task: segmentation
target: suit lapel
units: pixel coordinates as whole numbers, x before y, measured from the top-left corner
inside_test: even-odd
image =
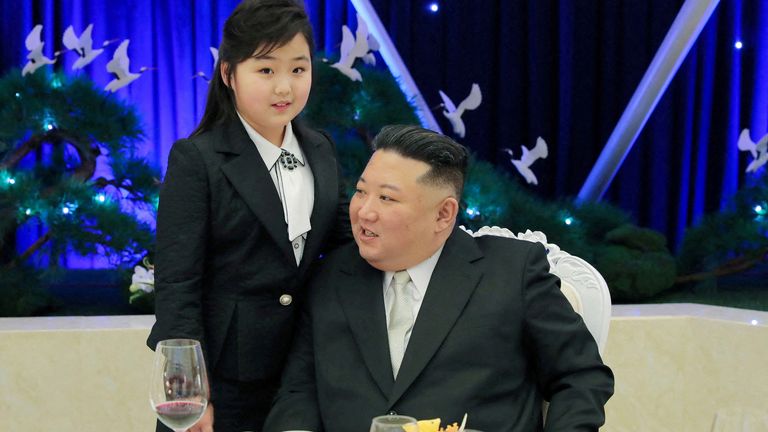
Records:
[[[403,359],[402,365],[389,397],[388,404],[392,407],[423,370],[440,347],[456,321],[460,316],[467,302],[481,279],[482,273],[471,263],[483,257],[472,236],[456,228],[445,245],[432,276]]]
[[[222,165],[222,170],[251,210],[261,221],[267,231],[274,240],[286,258],[295,263],[295,259],[287,235],[287,229],[281,203],[272,179],[259,152],[247,134],[239,119],[234,119],[226,125],[222,139],[216,141],[215,146],[217,151],[237,154],[238,155]]]
[[[357,248],[352,247],[346,250],[351,251],[347,260],[342,262],[349,262],[350,266],[339,269],[342,275],[337,286],[338,297],[343,309],[352,332],[354,340],[360,351],[366,366],[384,395],[389,395],[393,385],[393,375],[390,358],[383,299],[382,273],[369,265],[357,254]]]
[[[335,221],[334,217],[336,213],[335,208],[338,201],[338,193],[339,189],[336,160],[331,147],[326,138],[321,134],[304,126],[301,121],[293,121],[294,131],[310,166],[314,180],[314,204],[310,221],[312,228],[308,235],[299,269],[300,273],[304,272],[320,251],[323,235]]]

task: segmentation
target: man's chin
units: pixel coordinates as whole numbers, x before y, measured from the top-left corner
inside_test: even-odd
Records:
[[[380,261],[375,253],[365,246],[361,246],[358,242],[359,255],[374,268],[380,269]]]
[[[370,250],[370,248],[365,245],[361,245],[357,240],[357,238],[355,238],[358,248],[359,254],[364,260],[369,261],[373,258],[374,258],[374,254]]]

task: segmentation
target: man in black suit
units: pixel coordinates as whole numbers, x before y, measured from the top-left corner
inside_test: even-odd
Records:
[[[355,245],[348,245],[328,257],[318,277],[312,281],[305,316],[284,374],[281,387],[265,426],[265,431],[306,430],[336,432],[358,432],[368,430],[372,417],[394,412],[423,419],[439,417],[449,423],[460,420],[466,411],[471,428],[492,432],[525,431],[596,431],[604,422],[604,405],[613,392],[613,374],[602,362],[595,341],[559,289],[559,280],[550,274],[545,251],[541,244],[500,237],[474,237],[455,226],[467,163],[467,150],[445,136],[413,126],[388,126],[373,140],[376,150],[360,178],[349,207]],[[545,427],[542,414],[542,401],[550,401]]]

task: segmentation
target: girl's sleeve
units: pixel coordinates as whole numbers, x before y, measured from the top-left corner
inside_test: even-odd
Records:
[[[171,338],[187,338],[199,340],[205,349],[204,333],[202,322],[202,296],[206,251],[206,240],[209,228],[209,208],[210,198],[207,169],[199,149],[190,140],[182,140],[175,143],[170,152],[167,172],[161,189],[157,221],[157,236],[155,274],[155,307],[156,321],[147,343],[153,349],[158,341]]]

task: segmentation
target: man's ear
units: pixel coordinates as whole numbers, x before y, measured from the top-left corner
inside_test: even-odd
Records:
[[[221,62],[220,67],[220,72],[223,83],[228,87],[230,87],[229,78],[229,68],[230,68],[229,64],[225,62]]]
[[[436,225],[436,231],[440,232],[448,229],[452,229],[455,223],[458,214],[459,204],[456,198],[448,196],[439,204]]]

